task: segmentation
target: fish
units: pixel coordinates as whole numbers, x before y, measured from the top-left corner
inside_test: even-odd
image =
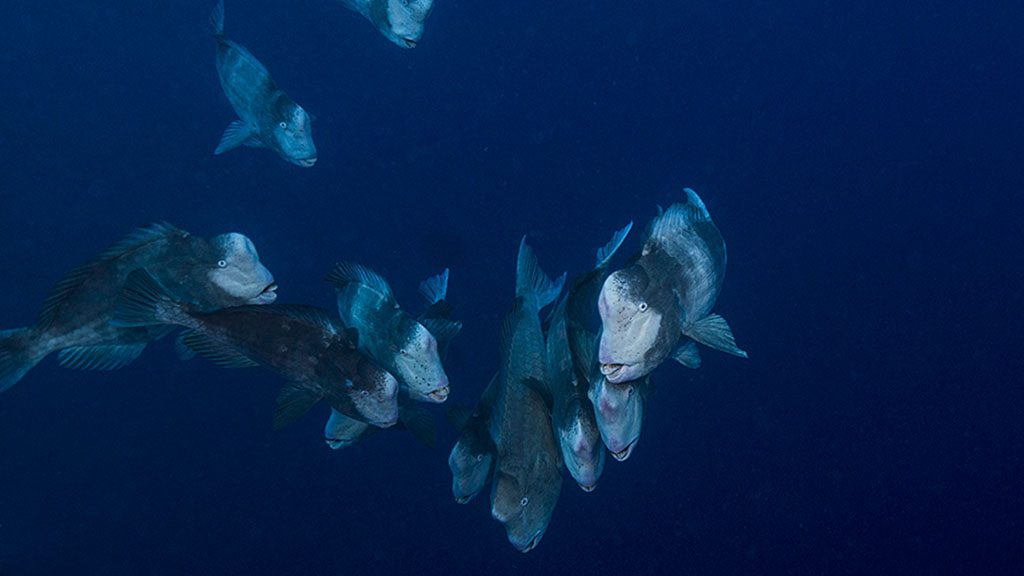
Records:
[[[384,36],[393,43],[401,48],[410,49],[418,46],[424,31],[425,22],[433,7],[433,0],[338,0],[342,5],[362,15],[375,25]]]
[[[636,446],[641,436],[646,401],[653,391],[650,376],[646,375],[638,380],[616,383],[611,382],[600,371],[596,357],[598,336],[577,327],[575,336],[570,339],[574,347],[573,357],[578,358],[580,368],[589,383],[587,387],[587,396],[593,407],[596,426],[603,444],[617,461],[623,461],[629,458]]]
[[[575,278],[569,291],[556,305],[550,317],[546,337],[547,388],[539,390],[551,409],[552,422],[559,444],[563,461],[570,474],[583,491],[593,492],[604,469],[605,453],[592,404],[588,396],[589,381],[583,377],[572,353],[570,341],[570,326],[580,326],[586,323],[584,306],[595,306],[597,292],[607,273],[609,262],[625,239],[632,227],[631,223],[615,233],[610,241],[598,251],[595,265],[593,269]],[[569,311],[573,310],[571,320]]]
[[[46,356],[57,351],[61,365],[70,368],[93,370],[113,370],[128,365],[140,355],[148,343],[168,333],[165,327],[117,327],[110,325],[117,297],[128,274],[137,268],[145,268],[178,299],[189,302],[201,311],[244,304],[266,304],[275,301],[277,287],[273,275],[261,262],[255,247],[249,238],[239,233],[227,233],[207,240],[167,223],[155,223],[135,230],[93,259],[71,271],[51,289],[34,326],[0,331],[0,392],[9,389]]]
[[[470,410],[462,410],[458,407],[452,407],[449,411],[449,417],[460,432],[459,436],[449,455],[448,464],[453,476],[452,487],[453,496],[457,503],[465,504],[472,500],[488,485],[494,467],[495,447],[487,429],[495,394],[497,374],[491,380],[474,408]]]
[[[222,367],[237,368],[261,365],[270,369],[287,381],[279,395],[273,428],[280,428],[299,418],[320,400],[324,400],[333,408],[345,415],[378,427],[390,427],[398,421],[398,384],[394,377],[359,351],[353,339],[326,310],[312,306],[275,304],[238,306],[202,313],[187,303],[174,300],[145,270],[137,270],[128,276],[117,303],[113,323],[120,326],[173,325],[189,329],[178,339],[183,346]]]
[[[449,319],[453,312],[453,308],[447,300],[447,294],[449,279],[449,269],[446,268],[440,273],[422,281],[419,287],[419,292],[426,302],[426,307],[417,318],[418,322],[426,328],[437,340],[439,358],[444,362],[451,340],[461,331],[462,322]]]
[[[400,308],[390,287],[383,277],[366,267],[355,263],[340,262],[332,269],[327,278],[336,290],[339,315],[343,325],[358,332],[360,349],[397,378],[414,400],[438,403],[444,402],[449,394],[449,380],[441,362],[440,353],[447,345],[447,340],[457,332],[451,322],[440,318],[431,319],[431,323],[439,336],[435,336],[425,325]]]
[[[561,490],[563,465],[559,448],[551,426],[551,415],[542,396],[536,391],[539,381],[546,377],[545,358],[546,352],[539,311],[557,298],[565,282],[565,274],[554,280],[548,278],[540,268],[536,258],[524,237],[521,241],[517,260],[516,295],[513,307],[503,322],[501,332],[501,356],[492,411],[487,424],[496,454],[491,493],[491,516],[504,525],[509,542],[518,550],[525,553],[535,548],[541,540],[548,526]]]
[[[224,3],[220,0],[211,14],[211,21],[217,46],[216,66],[222,89],[239,118],[229,124],[214,152],[218,155],[243,145],[250,147],[265,147],[277,153],[283,160],[302,167],[311,167],[317,162],[317,153],[312,134],[312,122],[309,114],[276,85],[267,69],[243,46],[224,37]]]
[[[324,440],[330,449],[339,450],[350,446],[382,429],[346,415],[333,408],[324,428]],[[400,394],[399,399],[398,423],[394,427],[408,430],[422,443],[428,447],[433,447],[436,441],[436,432],[429,413],[425,410],[409,402],[406,396]]]
[[[738,348],[728,323],[720,316],[711,312],[723,284],[726,265],[726,245],[702,200],[692,189],[686,188],[687,202],[673,204],[653,221],[639,257],[629,267],[612,273],[605,281],[598,300],[598,308],[602,323],[599,352],[601,371],[611,384],[641,379],[670,356],[687,367],[695,368],[700,365],[699,351],[689,340],[744,358],[748,353]]]

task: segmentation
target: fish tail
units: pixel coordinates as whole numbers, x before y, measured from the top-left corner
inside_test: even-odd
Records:
[[[48,354],[51,350],[40,350],[38,332],[30,327],[0,331],[0,393],[4,392],[18,382],[25,374]]]
[[[561,292],[566,278],[565,273],[553,280],[548,277],[540,267],[537,258],[528,244],[525,235],[521,241],[517,262],[516,297],[524,297],[531,294],[537,297],[539,309],[543,308],[555,300]]]
[[[224,20],[225,16],[224,11],[224,4],[223,0],[219,0],[211,12],[210,18],[211,28],[215,37],[219,37],[223,36],[224,26]]]
[[[186,312],[181,303],[175,302],[162,286],[144,269],[137,269],[128,275],[117,302],[111,324],[124,327],[170,324],[188,325]]]

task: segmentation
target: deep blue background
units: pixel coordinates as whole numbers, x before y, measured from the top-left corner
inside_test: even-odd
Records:
[[[30,324],[51,284],[136,226],[164,219],[203,236],[234,230],[249,234],[280,283],[281,301],[332,304],[322,277],[336,259],[363,261],[389,277],[406,307],[417,308],[416,282],[448,265],[452,270],[451,298],[466,326],[449,356],[454,402],[472,403],[497,362],[497,325],[511,302],[515,245],[526,232],[548,271],[581,270],[611,232],[632,218],[641,226],[688,185],[700,191],[730,246],[729,275],[717,309],[729,320],[749,362],[706,350],[699,372],[664,365],[639,447],[626,463],[610,462],[597,492],[587,495],[568,483],[540,548],[524,556],[512,549],[482,498],[462,507],[451,500],[446,459],[453,433],[444,425],[441,446],[430,451],[399,432],[382,434],[346,451],[331,452],[320,441],[325,407],[276,434],[269,426],[278,379],[263,370],[224,372],[200,361],[178,363],[168,341],[154,345],[136,364],[116,373],[69,372],[49,358],[0,399],[0,574],[146,574],[609,573],[1020,573],[1024,569],[1022,307],[1023,9],[1019,2],[615,1],[570,2],[438,0],[420,48],[407,52],[390,45],[366,21],[327,0],[228,0],[226,34],[256,53],[288,93],[314,115],[319,164],[305,171],[258,149],[210,154],[233,115],[217,83],[205,2],[4,1],[0,7],[0,266],[4,283],[0,328]]]

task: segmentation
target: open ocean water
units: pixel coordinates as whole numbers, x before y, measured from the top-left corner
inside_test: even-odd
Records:
[[[0,398],[0,575],[61,574],[1020,574],[1024,573],[1024,426],[1022,168],[1024,164],[1024,6],[1018,2],[645,1],[501,2],[437,0],[419,47],[405,51],[391,44],[361,17],[330,0],[227,0],[226,35],[256,54],[284,90],[312,114],[319,161],[308,170],[284,162],[267,150],[244,148],[212,156],[223,129],[235,118],[217,80],[208,17],[213,2],[4,1],[0,6],[0,263],[0,329],[30,325],[54,282],[138,226],[163,219],[204,237],[235,230],[249,236],[280,285],[279,301],[334,306],[324,275],[339,259],[366,263],[390,280],[403,306],[418,308],[417,282],[449,266],[455,316],[466,324],[446,360],[454,405],[475,403],[498,361],[498,326],[512,303],[516,248],[525,233],[547,272],[582,271],[613,231],[633,219],[638,230],[689,186],[701,193],[729,247],[729,270],[716,310],[728,319],[748,361],[705,349],[700,370],[661,365],[638,447],[626,462],[609,461],[596,492],[584,494],[568,477],[544,541],[525,556],[510,546],[483,495],[465,506],[452,501],[447,456],[456,435],[439,406],[431,407],[440,435],[434,450],[390,429],[339,452],[323,445],[324,405],[280,432],[269,426],[281,378],[264,369],[226,371],[200,359],[180,362],[168,337],[119,372],[72,371],[49,357]],[[636,232],[627,242],[627,254],[641,246]]]

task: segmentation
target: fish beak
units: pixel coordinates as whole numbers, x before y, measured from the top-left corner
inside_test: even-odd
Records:
[[[624,449],[618,452],[613,452],[612,455],[616,460],[622,462],[629,458],[638,440],[634,440]]]
[[[409,38],[403,38],[402,40],[407,48],[413,48],[417,47],[418,44],[416,40]]]
[[[310,157],[312,158],[299,159],[294,162],[301,167],[311,167],[317,162],[317,157]]]
[[[612,383],[616,383],[620,374],[625,370],[626,366],[625,364],[611,363],[602,363],[600,366],[601,373]]]
[[[434,402],[438,403],[442,403],[446,401],[448,397],[450,390],[449,386],[445,386],[427,394],[427,398]]]
[[[276,291],[278,286],[275,282],[271,282],[254,298],[250,299],[250,303],[260,305],[269,304],[275,301],[277,296]]]
[[[593,492],[596,489],[597,485],[595,484],[590,485],[586,485],[581,483],[578,483],[578,485],[584,492],[589,493]]]
[[[455,498],[456,503],[461,504],[465,504],[469,502],[475,495],[474,493],[474,495],[464,496]]]

